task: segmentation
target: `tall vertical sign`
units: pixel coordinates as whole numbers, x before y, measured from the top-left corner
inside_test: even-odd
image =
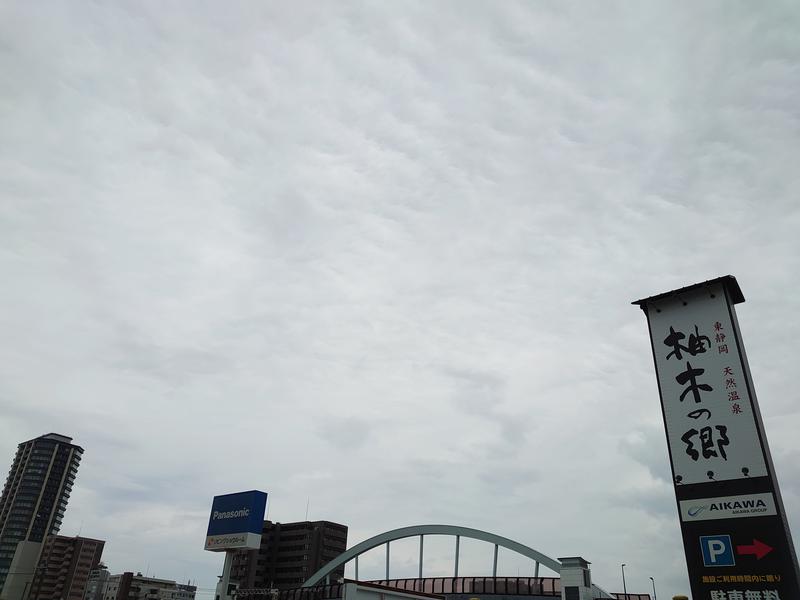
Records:
[[[225,551],[225,557],[222,574],[216,586],[215,600],[229,600],[234,596],[237,585],[230,580],[234,554],[241,549],[260,549],[267,499],[267,493],[256,490],[216,496],[213,499],[204,549],[211,551]]]
[[[641,307],[647,316],[686,557],[693,600],[800,600],[800,573],[734,309],[744,298],[734,276],[726,276],[634,302]]]

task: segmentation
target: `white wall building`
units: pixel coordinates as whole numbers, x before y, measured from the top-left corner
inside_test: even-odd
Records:
[[[127,572],[110,576],[105,586],[101,600],[195,600],[196,586],[177,583],[173,580],[160,579],[143,576],[139,573]]]

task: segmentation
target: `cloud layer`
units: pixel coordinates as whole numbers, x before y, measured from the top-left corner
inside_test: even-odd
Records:
[[[0,9],[0,328],[0,456],[10,463],[17,442],[53,430],[72,435],[87,450],[62,531],[107,539],[106,558],[113,571],[146,570],[159,576],[198,580],[208,598],[222,562],[201,548],[211,496],[252,487],[270,491],[270,518],[286,522],[310,516],[349,524],[351,544],[393,527],[429,522],[463,524],[511,537],[553,556],[583,555],[600,585],[617,591],[619,562],[627,562],[629,588],[646,592],[653,575],[666,596],[688,590],[645,320],[630,300],[724,274],[736,274],[749,302],[737,307],[791,524],[800,527],[800,417],[793,371],[800,326],[794,315],[799,256],[800,11],[795,3],[622,4],[449,2],[282,4],[115,5],[11,2]],[[484,574],[491,568],[491,549],[466,544],[461,573]],[[415,574],[413,543],[393,548],[393,570]],[[449,546],[431,544],[430,574],[450,572]],[[501,554],[501,569],[510,575],[532,569],[523,560]],[[360,563],[380,577],[382,556]]]

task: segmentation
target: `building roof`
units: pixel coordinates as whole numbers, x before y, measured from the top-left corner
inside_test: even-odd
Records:
[[[76,535],[74,536],[68,536],[57,534],[51,534],[47,536],[55,539],[64,540],[85,541],[92,542],[101,543],[105,544],[105,540],[101,540],[99,539]]]
[[[83,453],[83,448],[72,443],[73,438],[62,434],[51,432],[23,442],[20,444],[25,444],[33,442],[40,440],[50,440],[62,443],[72,445]]]
[[[146,581],[155,584],[164,584],[172,586],[178,585],[176,581],[145,576],[138,572],[135,573],[131,572],[123,572],[125,573],[111,575],[111,577],[122,577],[127,574],[130,574],[133,579],[141,581]]]

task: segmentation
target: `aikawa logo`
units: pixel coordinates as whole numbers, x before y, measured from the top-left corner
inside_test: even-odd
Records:
[[[700,506],[693,506],[688,509],[687,514],[691,517],[695,517],[697,516],[705,510],[706,510],[707,506],[708,505],[702,505]]]

